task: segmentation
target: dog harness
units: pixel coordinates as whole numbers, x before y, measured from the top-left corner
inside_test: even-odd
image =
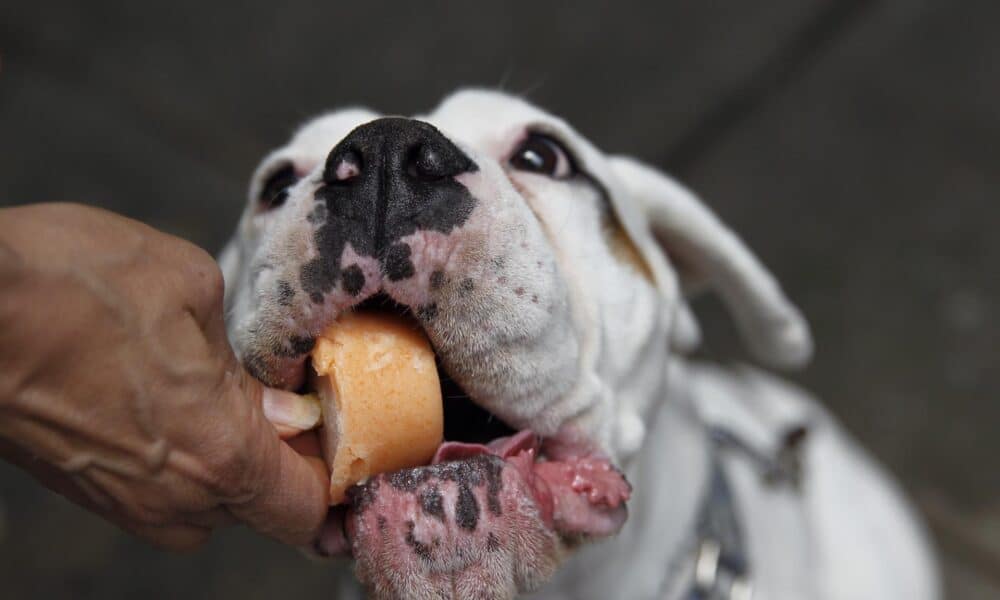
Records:
[[[708,429],[710,444],[710,465],[708,483],[700,504],[694,534],[682,553],[682,559],[668,573],[661,598],[687,600],[753,600],[752,568],[748,559],[741,521],[730,482],[723,466],[723,456],[734,454],[751,462],[768,486],[787,485],[799,488],[802,474],[800,450],[808,432],[806,426],[795,426],[785,433],[781,446],[773,456],[767,456],[729,429],[711,425]]]

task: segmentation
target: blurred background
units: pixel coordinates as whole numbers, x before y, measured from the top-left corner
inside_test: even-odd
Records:
[[[810,319],[819,346],[813,365],[792,377],[818,394],[856,436],[896,473],[931,523],[944,564],[949,598],[974,599],[1000,596],[1000,472],[998,468],[1000,400],[1000,168],[1000,4],[992,0],[831,1],[827,0],[524,3],[295,3],[254,0],[231,6],[206,2],[4,1],[0,6],[0,205],[65,199],[108,207],[217,251],[230,233],[244,202],[247,180],[257,161],[304,119],[332,107],[361,103],[392,114],[427,110],[457,86],[503,87],[562,115],[604,150],[636,155],[671,172],[699,192],[757,251]],[[296,552],[238,530],[217,534],[206,550],[180,557],[155,551],[38,487],[21,473],[0,464],[0,579],[3,598],[173,597],[212,598],[334,597],[329,569],[303,560]],[[707,299],[697,307],[709,335],[704,355],[726,361],[745,358],[718,303]]]

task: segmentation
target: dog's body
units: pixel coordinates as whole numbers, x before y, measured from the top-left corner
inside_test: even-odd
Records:
[[[541,598],[745,598],[860,598],[937,598],[936,569],[921,529],[890,480],[808,395],[755,369],[724,370],[685,359],[699,335],[684,295],[706,287],[721,294],[757,358],[776,366],[794,366],[807,360],[812,349],[806,324],[759,262],[690,192],[646,166],[625,158],[604,156],[563,122],[517,99],[493,92],[468,91],[455,94],[422,120],[382,119],[366,110],[349,110],[318,118],[261,163],[251,186],[250,207],[220,260],[226,276],[229,334],[246,367],[267,383],[292,389],[303,384],[305,356],[318,330],[367,298],[384,297],[410,310],[429,336],[446,372],[475,402],[512,427],[536,432],[542,442],[507,453],[479,441],[478,456],[455,465],[487,465],[489,487],[478,471],[446,476],[442,464],[410,472],[410,488],[380,477],[363,488],[363,505],[330,525],[347,532],[360,577],[374,597],[505,597],[533,590]],[[429,517],[418,501],[431,489],[445,509]],[[621,467],[633,489],[624,526],[625,483],[610,464]]]

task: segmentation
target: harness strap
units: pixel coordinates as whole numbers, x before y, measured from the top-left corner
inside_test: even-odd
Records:
[[[681,554],[682,560],[672,566],[659,595],[660,598],[687,600],[751,600],[753,595],[750,579],[750,567],[745,547],[742,528],[738,517],[732,489],[718,455],[718,451],[713,445],[708,483],[702,498],[693,535]]]
[[[774,457],[765,456],[731,430],[717,426],[709,426],[710,473],[697,518],[694,535],[686,550],[681,555],[686,557],[681,564],[672,567],[661,590],[660,598],[678,598],[682,600],[753,600],[752,571],[732,487],[722,464],[722,454],[735,452],[752,463],[765,483],[772,486],[787,485],[796,490],[800,489],[802,473],[800,456],[803,442],[808,433],[808,426],[793,427],[784,433],[781,445]]]
[[[692,587],[687,600],[750,600],[752,593],[750,582],[750,569],[740,522],[737,515],[731,486],[716,452],[713,452],[709,484],[699,514],[696,527],[697,550],[695,555]]]

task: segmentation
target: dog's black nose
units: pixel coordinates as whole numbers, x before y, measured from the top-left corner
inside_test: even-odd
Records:
[[[358,127],[330,152],[326,162],[323,178],[326,184],[362,184],[376,177],[391,187],[395,179],[404,182],[408,179],[423,182],[433,182],[476,169],[474,163],[436,128],[425,122],[413,119],[394,117],[378,119]]]
[[[477,165],[438,130],[426,122],[403,118],[381,118],[358,127],[346,136],[328,155],[322,177],[322,185],[314,192],[317,205],[308,218],[317,226],[316,243],[320,256],[304,278],[316,281],[314,298],[321,298],[337,277],[342,252],[347,243],[361,256],[376,256],[382,261],[385,274],[394,282],[414,274],[409,258],[410,249],[403,239],[416,231],[431,231],[447,234],[465,222],[476,204],[469,190],[454,176],[477,170]]]

